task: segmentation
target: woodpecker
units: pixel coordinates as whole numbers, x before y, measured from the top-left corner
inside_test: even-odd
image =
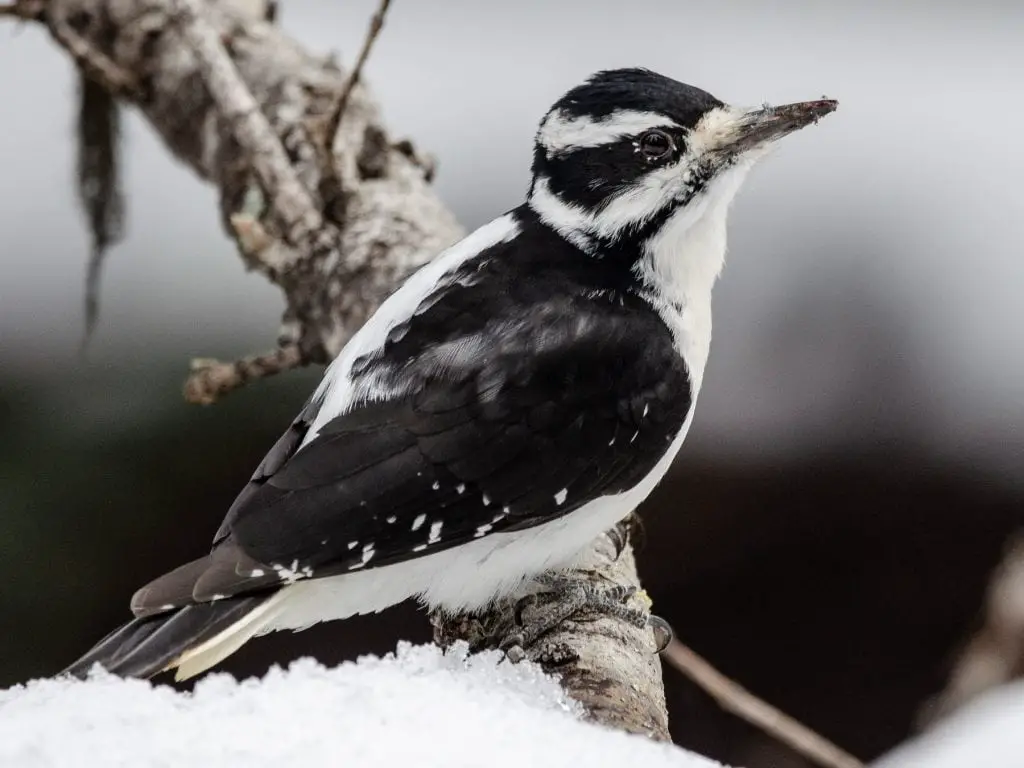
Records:
[[[563,95],[544,116],[535,137],[531,181],[525,202],[477,230],[417,271],[382,304],[327,368],[322,382],[230,507],[209,552],[140,588],[130,603],[135,619],[102,640],[65,672],[82,677],[95,663],[118,675],[146,677],[171,669],[179,680],[202,673],[260,634],[376,612],[413,597],[429,608],[452,612],[479,610],[529,584],[571,568],[588,543],[626,516],[651,493],[674,459],[690,427],[710,346],[712,289],[725,261],[727,209],[749,169],[777,140],[836,110],[837,102],[823,99],[774,107],[736,108],[697,88],[641,68],[601,71]]]

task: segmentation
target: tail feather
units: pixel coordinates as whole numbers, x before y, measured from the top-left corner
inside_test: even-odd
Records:
[[[97,663],[109,672],[122,676],[147,678],[167,669],[179,667],[176,679],[183,679],[198,674],[224,659],[261,630],[273,615],[271,609],[276,602],[273,596],[255,595],[186,606],[170,613],[135,619],[103,638],[90,651],[64,670],[64,674],[82,678]]]

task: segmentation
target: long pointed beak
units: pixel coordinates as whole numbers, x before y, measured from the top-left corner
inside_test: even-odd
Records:
[[[822,100],[802,102],[773,107],[768,106],[748,112],[740,117],[729,139],[720,149],[736,154],[767,144],[818,121],[838,108],[837,100]]]

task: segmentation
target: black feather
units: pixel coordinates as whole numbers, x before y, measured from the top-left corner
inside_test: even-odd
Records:
[[[137,618],[106,636],[87,653],[64,670],[62,674],[84,678],[96,663],[111,673],[122,676],[148,678],[162,671],[184,652],[211,638],[241,619],[262,602],[262,595],[187,606],[171,613],[145,618]]]

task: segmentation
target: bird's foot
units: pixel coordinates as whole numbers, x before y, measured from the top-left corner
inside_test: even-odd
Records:
[[[545,664],[567,663],[578,657],[572,649],[560,643],[542,643],[535,645],[540,638],[573,617],[583,620],[593,620],[605,616],[619,619],[639,628],[647,627],[653,618],[667,628],[667,623],[652,616],[647,608],[637,609],[628,604],[637,593],[637,587],[618,585],[606,587],[580,581],[575,577],[565,574],[555,573],[541,575],[536,581],[547,589],[526,596],[519,600],[514,607],[514,627],[498,646],[514,664],[527,657]]]

